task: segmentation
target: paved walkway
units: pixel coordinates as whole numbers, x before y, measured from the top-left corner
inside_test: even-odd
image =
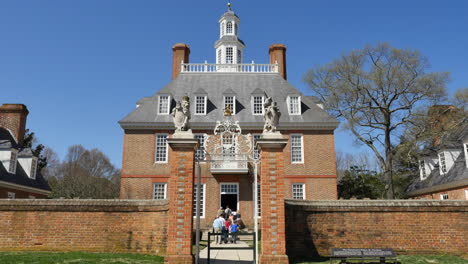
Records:
[[[253,250],[211,250],[210,254],[211,254],[210,264],[253,264]],[[249,247],[246,243],[238,240],[236,244],[228,243],[230,244],[221,244],[219,245],[214,242],[210,244],[213,247]],[[200,264],[207,264],[208,249],[207,247],[200,252]]]

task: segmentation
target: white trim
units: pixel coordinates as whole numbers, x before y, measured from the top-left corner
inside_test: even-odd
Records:
[[[201,149],[199,149],[203,146],[204,153],[203,155],[203,159],[198,161],[201,162],[205,162],[206,160],[206,142],[208,137],[206,133],[195,133],[194,135],[195,139],[198,139],[200,141],[197,137],[198,136],[202,136],[203,138],[202,142],[204,143],[199,143],[199,146],[195,153],[195,157],[197,157],[198,153]]]
[[[251,104],[252,114],[255,115],[264,115],[264,106],[263,106],[265,102],[265,96],[261,95],[263,96],[256,95],[252,95],[251,98]],[[255,109],[254,107],[255,105],[254,100],[255,102],[255,97],[260,97],[262,98],[261,109],[261,113],[255,113]]]
[[[306,183],[292,183],[291,188],[291,198],[294,199],[301,200],[301,199],[297,198],[294,198],[294,186],[297,185],[295,186],[301,185],[302,189],[302,196],[302,200],[304,200],[306,199],[305,184]]]
[[[465,197],[467,201],[468,199],[468,189],[465,189]]]
[[[440,196],[441,201],[442,200],[448,200],[449,198],[448,194],[446,193],[442,194]],[[445,197],[446,195],[446,199]]]
[[[155,200],[163,200],[167,199],[167,184],[168,186],[167,182],[153,182],[152,187],[153,185],[152,192],[152,199]],[[162,199],[155,199],[155,186],[156,184],[163,185],[164,185],[164,192],[163,194],[164,198]]]
[[[7,192],[7,198],[10,199],[16,199],[16,193],[12,192]]]
[[[301,110],[301,96],[297,95],[288,95],[287,98],[287,107],[289,115],[301,115],[302,111]],[[291,97],[297,97],[298,99],[298,113],[292,113],[291,110]]]
[[[203,185],[202,191],[203,189],[203,198],[202,209],[203,207],[202,214],[200,216],[201,219],[204,219],[206,214],[205,212],[206,210],[206,183],[201,183],[202,187]],[[193,212],[195,212],[195,205],[196,188],[197,183],[194,183],[194,205]],[[196,215],[193,215],[193,218],[196,218]]]
[[[0,181],[0,186],[8,188],[16,189],[21,191],[32,192],[39,194],[45,195],[49,195],[53,192],[45,190],[31,187],[20,185],[3,181]]]
[[[232,97],[233,99],[233,109],[231,109],[232,111],[232,115],[235,115],[236,113],[236,96],[234,95],[226,95],[228,96],[223,96],[223,112],[226,107],[226,97]]]
[[[171,97],[170,95],[166,95],[162,94],[158,96],[158,105],[157,109],[158,111],[158,115],[169,115],[171,110]],[[161,97],[166,97],[168,98],[167,107],[167,112],[160,112],[161,108]]]
[[[237,185],[237,211],[241,210],[240,209],[239,196],[240,189],[239,188],[239,182],[220,182],[219,187],[219,207],[221,207],[221,195],[222,195],[221,191],[222,185]],[[230,208],[231,210],[233,209],[231,208]]]
[[[155,163],[161,164],[165,164],[168,163],[168,150],[169,146],[167,141],[168,137],[168,134],[160,133],[156,133],[155,136],[155,142],[154,149],[155,147],[154,154],[154,159]],[[165,156],[165,161],[157,161],[157,155],[158,141],[158,136],[166,136]]]
[[[194,115],[206,115],[207,111],[207,96],[203,95],[196,95],[195,98],[195,102],[194,107],[195,107],[194,111]],[[198,97],[202,97],[204,98],[203,103],[203,113],[197,113],[197,99]]]
[[[37,170],[38,164],[38,159],[37,157],[33,157],[31,161],[31,165],[30,178],[32,179],[36,179]]]
[[[296,133],[294,134],[290,134],[290,150],[291,154],[290,159],[292,164],[303,164],[304,162],[304,139],[303,134]],[[293,150],[292,137],[294,137],[295,136],[300,136],[301,142],[301,161],[293,161]]]
[[[440,174],[445,175],[447,172],[447,162],[444,151],[440,151],[442,152],[438,153],[439,163]],[[441,157],[441,155],[443,158],[443,163]],[[445,172],[443,168],[443,167],[445,167]]]
[[[465,157],[465,162],[467,169],[468,167],[468,144],[466,141],[464,144],[463,142],[463,146]],[[468,200],[468,197],[467,198]]]
[[[12,148],[10,152],[10,155],[9,168],[7,168],[9,173],[14,174],[16,174],[16,172],[18,164],[18,150]]]

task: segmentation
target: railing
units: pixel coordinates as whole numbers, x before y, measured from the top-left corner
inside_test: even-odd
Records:
[[[211,173],[248,173],[248,158],[246,154],[216,154],[210,156],[211,164]]]
[[[255,63],[249,64],[218,64],[198,63],[200,64],[192,63],[181,63],[181,72],[188,73],[222,73],[226,72],[233,73],[278,73],[278,64],[253,64]]]

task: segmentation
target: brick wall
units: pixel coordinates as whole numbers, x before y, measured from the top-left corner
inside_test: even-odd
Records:
[[[411,200],[377,201],[302,201],[286,200],[286,235],[288,256],[330,255],[330,248],[392,248],[401,253],[422,254],[436,254],[440,253],[461,254],[468,252],[468,201],[419,201]]]
[[[0,218],[2,222],[2,228],[0,228],[0,251],[85,251],[108,252],[125,252],[164,255],[166,247],[167,231],[167,201],[115,200],[0,200]]]
[[[4,104],[0,106],[0,127],[3,127],[11,131],[18,142],[22,141],[24,136],[27,116],[29,112],[26,106],[22,104]]]
[[[441,195],[444,194],[448,194],[448,200],[468,200],[467,194],[468,190],[468,186],[461,186],[461,187],[432,193],[429,193],[415,197],[415,199],[441,200]]]

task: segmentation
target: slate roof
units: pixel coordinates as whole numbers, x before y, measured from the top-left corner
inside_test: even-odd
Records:
[[[464,185],[468,185],[468,169],[466,166],[466,160],[462,140],[468,136],[468,119],[464,119],[456,129],[447,134],[442,137],[441,144],[435,148],[428,149],[424,152],[427,157],[437,157],[438,151],[446,149],[451,150],[455,149],[461,151],[454,164],[445,175],[441,175],[438,162],[426,179],[422,180],[419,176],[419,169],[418,172],[418,177],[411,183],[407,189],[408,194],[411,196],[453,188]]]
[[[206,73],[181,73],[178,77],[156,93],[151,98],[146,97],[138,102],[140,106],[118,122],[125,129],[158,129],[174,129],[172,115],[157,115],[158,95],[169,94],[174,98],[170,109],[175,105],[175,100],[181,100],[183,96],[189,96],[191,101],[191,125],[193,129],[213,129],[216,122],[224,119],[223,112],[223,97],[224,91],[232,91],[236,97],[236,114],[230,117],[234,120],[238,120],[243,129],[263,129],[263,115],[253,115],[251,107],[251,94],[259,91],[273,98],[278,104],[281,114],[279,125],[279,130],[292,129],[306,130],[329,129],[335,129],[340,123],[317,105],[320,101],[316,97],[306,96],[301,97],[302,115],[288,115],[286,100],[288,95],[298,95],[303,94],[278,74]],[[202,88],[208,94],[207,115],[194,115],[194,93]]]
[[[40,189],[50,191],[51,189],[47,182],[38,170],[36,174],[36,179],[30,179],[23,169],[19,162],[17,161],[16,174],[9,173],[7,169],[4,166],[2,162],[0,162],[0,181],[3,181],[20,185]],[[5,148],[9,149],[13,148],[15,149],[19,149],[18,145],[8,130],[0,127],[0,148]],[[19,151],[18,157],[32,157],[33,154],[30,148],[24,148]]]
[[[20,185],[49,191],[51,191],[51,189],[47,182],[38,170],[36,174],[36,179],[32,179],[28,177],[28,176],[19,163],[17,165],[16,174],[12,174],[8,172],[0,161],[0,181],[3,181]]]
[[[14,138],[8,130],[4,128],[0,127],[0,148],[9,148],[7,149],[13,148],[17,148],[17,144]]]

